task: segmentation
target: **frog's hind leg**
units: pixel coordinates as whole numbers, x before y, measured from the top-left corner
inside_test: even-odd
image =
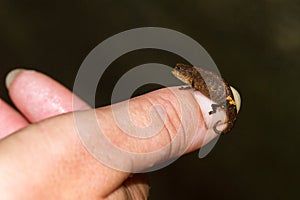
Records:
[[[218,107],[219,109],[219,107],[223,109],[226,107],[226,102],[226,101],[219,104],[211,104],[212,109],[213,110],[209,112],[210,115],[216,113]]]
[[[220,131],[217,129],[217,125],[222,121],[220,120],[216,122],[213,127],[214,132],[219,135],[222,134],[222,131]]]

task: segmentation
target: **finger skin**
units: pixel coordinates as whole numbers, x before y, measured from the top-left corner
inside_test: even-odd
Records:
[[[9,93],[10,97],[16,106],[22,113],[30,122],[36,122],[60,114],[76,110],[81,110],[88,109],[89,106],[73,94],[66,88],[59,83],[47,76],[41,73],[31,70],[21,70],[13,80],[9,87]],[[74,104],[77,107],[73,107]],[[75,102],[73,105],[73,100]]]
[[[21,115],[6,103],[2,100],[0,98],[0,139],[4,138],[5,137],[11,133],[16,131],[28,125],[28,122],[24,119],[22,115]]]
[[[148,184],[147,183],[148,181],[144,174],[137,174],[130,177],[116,190],[110,194],[105,199],[109,200],[122,199],[135,199],[144,200],[148,199],[149,190],[150,188]]]
[[[63,199],[67,197],[71,199],[101,199],[110,195],[129,177],[130,173],[111,168],[109,164],[96,159],[95,155],[90,154],[87,144],[83,145],[77,131],[78,124],[75,123],[73,114],[69,113],[34,124],[4,140],[0,144],[0,188],[6,195],[19,195],[24,198],[39,199],[52,195],[54,199]],[[113,107],[117,111],[124,112],[122,103],[102,108],[96,109],[96,114],[100,129],[110,140],[116,146],[130,152],[145,153],[142,161],[133,157],[130,162],[125,161],[125,165],[142,169],[169,159],[197,149],[203,145],[207,132],[199,106],[193,96],[193,90],[180,90],[176,87],[163,89],[130,100],[130,116],[136,125],[143,126],[149,124],[149,109],[154,105],[161,105],[166,115],[164,126],[155,136],[148,138],[133,138],[125,133],[116,122],[112,111]],[[104,145],[100,147],[105,156],[111,154],[111,149],[106,149]],[[80,111],[79,113],[85,120],[90,111]],[[181,139],[167,148],[162,148],[171,143],[177,136]],[[39,189],[29,194],[23,185],[30,189],[38,187]],[[161,152],[155,156],[150,156],[146,154],[157,150]],[[86,134],[98,134],[97,130],[88,130]],[[111,160],[122,160],[125,158],[112,156]],[[12,187],[18,192],[7,194]],[[182,126],[183,130],[178,131]],[[30,182],[27,181],[30,175]]]

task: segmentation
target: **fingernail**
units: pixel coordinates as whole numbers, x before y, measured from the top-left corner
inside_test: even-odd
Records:
[[[209,114],[210,111],[212,111],[212,104],[216,104],[212,100],[208,98],[200,92],[198,91],[194,91],[194,95],[201,109],[202,113],[206,126],[208,129],[212,129],[215,124],[219,121],[223,122],[226,121],[226,112],[223,110],[221,110],[213,114]],[[217,130],[223,130],[226,126],[227,125],[221,124],[217,126],[217,127],[221,128]]]
[[[15,69],[11,71],[10,71],[6,77],[6,79],[5,83],[7,88],[9,88],[14,80],[18,74],[21,74],[19,73],[26,70],[22,69]]]
[[[217,103],[213,101],[198,91],[194,91],[194,94],[195,98],[200,106],[206,126],[209,129],[213,128],[213,126],[217,124],[217,130],[224,130],[227,126],[226,121],[227,123],[227,115],[225,110],[219,109],[218,112],[213,113],[215,114],[209,114],[212,110],[212,104],[216,104]],[[237,90],[232,87],[231,88],[236,105],[237,109],[237,112],[239,112],[241,105],[241,99],[239,94]]]

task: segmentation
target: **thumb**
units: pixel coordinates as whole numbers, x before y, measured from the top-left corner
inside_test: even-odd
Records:
[[[196,150],[213,139],[217,135],[212,128],[214,123],[227,115],[223,112],[218,113],[212,117],[206,114],[211,110],[212,101],[199,92],[192,90],[179,90],[178,87],[172,87],[166,88],[126,101],[91,111],[74,113],[75,125],[82,141],[87,150],[102,163],[113,169],[131,173],[144,172],[157,169],[165,166],[183,154]]]
[[[0,151],[2,166],[1,171],[5,174],[3,180],[15,180],[21,188],[13,187],[22,191],[22,184],[32,188],[37,186],[42,187],[40,183],[44,183],[43,187],[48,188],[47,192],[59,196],[63,194],[72,197],[84,196],[88,199],[95,197],[106,197],[118,190],[125,180],[133,173],[149,171],[163,167],[183,154],[196,150],[217,136],[212,128],[216,118],[225,117],[220,114],[210,116],[206,114],[211,110],[211,101],[199,92],[192,90],[180,90],[176,86],[155,91],[114,105],[86,111],[80,111],[59,116],[31,125],[2,141]],[[27,182],[30,176],[31,184]],[[35,195],[48,195],[39,193]],[[9,187],[6,181],[5,187]]]

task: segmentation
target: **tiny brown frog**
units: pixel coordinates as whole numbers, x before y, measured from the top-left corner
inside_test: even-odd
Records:
[[[178,79],[187,84],[192,88],[199,91],[204,95],[216,103],[211,105],[212,110],[208,113],[211,115],[217,112],[217,109],[222,109],[226,111],[227,121],[227,127],[221,131],[217,129],[217,125],[221,122],[220,120],[215,123],[213,127],[214,131],[218,134],[224,134],[229,132],[233,127],[235,123],[240,106],[241,102],[239,94],[236,90],[232,87],[221,77],[213,72],[202,68],[184,64],[177,64],[172,72]]]

